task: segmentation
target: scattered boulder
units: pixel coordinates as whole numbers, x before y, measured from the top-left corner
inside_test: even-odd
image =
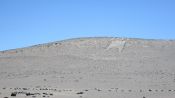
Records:
[[[89,90],[84,90],[87,92]]]
[[[132,92],[132,90],[127,90],[130,92]]]
[[[79,93],[75,93],[78,94],[84,94],[84,92],[77,92]]]
[[[31,93],[26,93],[26,96],[36,95],[35,94]]]
[[[23,88],[23,90],[29,90],[27,88]]]
[[[17,94],[18,93],[14,92],[10,94],[12,95],[10,96],[14,96],[14,98]]]

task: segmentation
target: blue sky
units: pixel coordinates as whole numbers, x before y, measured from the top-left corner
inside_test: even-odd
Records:
[[[4,50],[17,48],[24,47],[37,44],[44,43],[66,39],[70,38],[83,37],[102,37],[106,36],[111,37],[130,37],[135,38],[158,39],[175,39],[175,0],[0,0],[0,50]]]

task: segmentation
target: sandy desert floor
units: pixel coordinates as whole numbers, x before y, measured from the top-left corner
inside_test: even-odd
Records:
[[[78,39],[73,39],[55,42],[17,49],[4,51],[0,51],[0,98],[175,98],[175,40],[147,40],[139,39],[117,38],[80,38]]]

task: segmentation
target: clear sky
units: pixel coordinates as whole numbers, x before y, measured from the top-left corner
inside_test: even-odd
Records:
[[[111,37],[125,37],[153,39],[175,39],[175,0],[0,0],[0,50],[4,50],[17,48],[24,47],[37,44],[44,43],[66,39],[70,38],[83,37],[102,37],[106,36]]]

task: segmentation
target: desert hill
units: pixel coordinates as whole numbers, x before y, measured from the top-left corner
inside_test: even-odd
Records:
[[[140,39],[118,38],[104,38],[80,38],[60,41],[23,48],[11,50],[3,51],[0,52],[0,97],[7,97],[11,98],[13,93],[18,98],[30,97],[34,97],[38,98],[42,97],[59,98],[57,97],[66,98],[77,98],[81,97],[88,98],[175,98],[175,40],[150,40]]]

